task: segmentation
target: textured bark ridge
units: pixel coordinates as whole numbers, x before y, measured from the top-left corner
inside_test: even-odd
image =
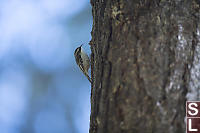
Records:
[[[198,63],[200,66],[200,2],[197,0],[91,0],[93,16],[93,20],[92,39],[90,43],[92,52],[91,58],[92,60],[92,69],[91,74],[92,78],[91,105],[90,133],[185,133],[185,128],[184,118],[185,116],[185,104],[186,98],[195,100],[199,100],[199,95],[200,81],[200,69]],[[193,92],[196,94],[194,97]]]

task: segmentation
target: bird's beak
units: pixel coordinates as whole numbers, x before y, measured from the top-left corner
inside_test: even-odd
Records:
[[[83,44],[82,43],[80,47],[82,47]]]

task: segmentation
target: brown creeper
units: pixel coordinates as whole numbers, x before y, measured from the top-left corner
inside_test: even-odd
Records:
[[[91,80],[89,76],[88,72],[90,65],[90,60],[88,56],[84,51],[82,47],[82,44],[80,47],[76,48],[75,52],[74,53],[75,59],[77,64],[82,71],[83,73],[87,78],[91,83]]]

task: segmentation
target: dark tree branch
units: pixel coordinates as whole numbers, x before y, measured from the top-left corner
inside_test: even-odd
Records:
[[[200,88],[194,81],[200,82],[200,74],[194,75],[194,71],[198,71],[198,64],[200,56],[199,52],[200,44],[199,42],[200,38],[199,32],[200,22],[200,3],[196,0],[123,0],[91,0],[93,16],[93,20],[92,39],[90,43],[92,52],[91,58],[92,62],[91,73],[92,81],[91,104],[91,110],[90,133],[161,133],[181,133],[185,132],[185,125],[184,121],[185,113],[185,104],[186,98],[191,99],[187,93],[194,91],[192,84],[196,85],[196,90]]]

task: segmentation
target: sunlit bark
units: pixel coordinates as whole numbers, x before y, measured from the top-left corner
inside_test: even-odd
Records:
[[[200,35],[199,31],[200,25],[200,3],[196,0],[106,0],[91,0],[93,11],[93,25],[91,45],[92,55],[91,54],[92,64],[92,72],[91,112],[90,133],[165,133],[181,133],[185,132],[185,125],[184,121],[185,113],[185,101],[188,99],[199,100],[200,76]]]

